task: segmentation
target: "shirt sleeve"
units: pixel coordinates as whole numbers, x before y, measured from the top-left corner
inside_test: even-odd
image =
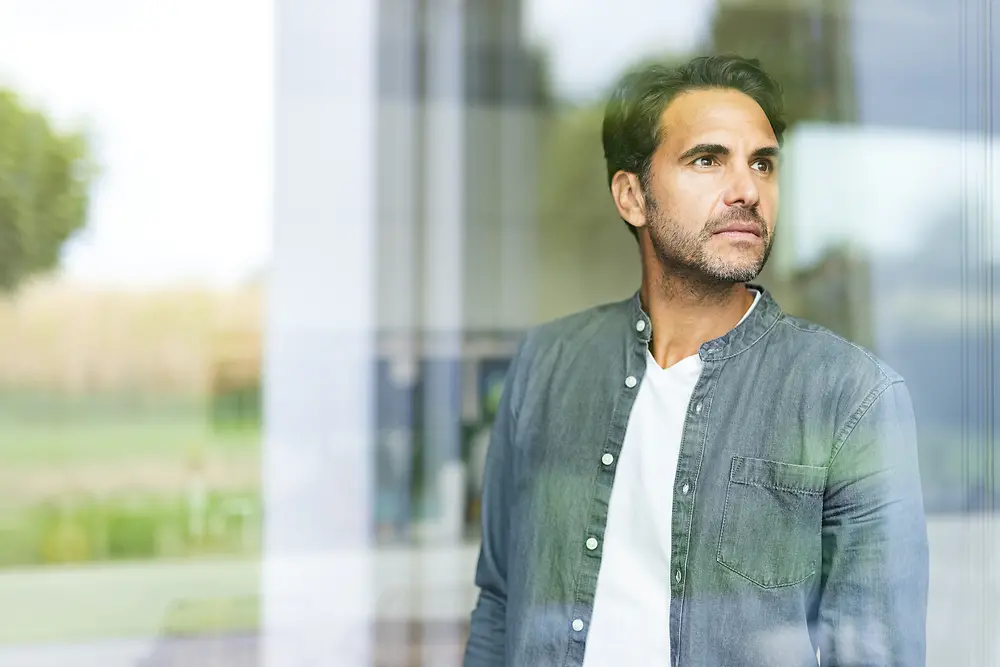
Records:
[[[484,465],[481,506],[482,541],[475,574],[475,583],[479,589],[476,605],[471,615],[470,630],[463,662],[463,667],[502,667],[506,666],[507,596],[507,585],[510,508],[512,499],[511,456],[514,440],[516,395],[521,393],[517,378],[525,344],[522,340],[508,370],[492,429]]]
[[[823,508],[821,590],[814,626],[821,667],[892,665],[916,667],[925,665],[928,580],[928,543],[917,455],[915,419],[909,393],[903,381],[897,379],[872,392],[843,429],[844,434],[832,457]]]

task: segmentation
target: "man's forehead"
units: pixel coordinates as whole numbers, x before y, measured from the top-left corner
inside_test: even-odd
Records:
[[[686,92],[676,97],[665,109],[661,121],[664,132],[664,144],[676,147],[694,142],[726,144],[738,139],[754,144],[766,145],[777,143],[767,116],[755,100],[741,92],[733,90],[708,89]]]

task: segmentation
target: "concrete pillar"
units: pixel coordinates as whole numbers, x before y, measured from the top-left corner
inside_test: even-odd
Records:
[[[264,436],[263,487],[266,511],[262,579],[262,664],[270,667],[301,666],[360,667],[371,664],[370,632],[372,588],[370,534],[372,375],[375,287],[374,262],[377,77],[376,72],[377,20],[375,3],[284,0],[276,4],[275,233],[267,312],[264,372]]]

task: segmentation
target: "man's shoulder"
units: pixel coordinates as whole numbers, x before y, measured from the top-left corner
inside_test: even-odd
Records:
[[[537,324],[527,329],[523,337],[524,353],[534,357],[554,349],[568,345],[577,348],[587,342],[599,344],[606,341],[614,339],[631,306],[633,297],[598,305]]]
[[[827,369],[837,373],[852,376],[858,380],[884,386],[904,381],[901,375],[872,351],[823,326],[805,319],[785,314],[780,318],[776,332],[787,341],[798,362],[810,366]]]
[[[523,334],[517,348],[509,381],[513,389],[513,402],[517,405],[522,404],[535,388],[545,392],[549,380],[569,367],[585,373],[593,364],[574,364],[573,360],[607,358],[609,352],[620,339],[618,335],[630,307],[630,300],[626,300],[599,305],[529,327]]]

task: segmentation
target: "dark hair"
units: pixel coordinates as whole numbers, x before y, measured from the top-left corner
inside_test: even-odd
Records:
[[[660,64],[647,65],[625,74],[616,84],[606,106],[602,129],[602,138],[609,185],[617,172],[623,170],[638,175],[643,188],[647,187],[652,157],[662,138],[662,115],[669,103],[681,93],[699,89],[726,88],[740,91],[755,100],[765,113],[780,145],[786,125],[782,117],[783,110],[780,84],[762,69],[758,60],[745,58],[732,54],[697,57],[675,68]],[[631,233],[636,234],[636,229],[626,223]]]

